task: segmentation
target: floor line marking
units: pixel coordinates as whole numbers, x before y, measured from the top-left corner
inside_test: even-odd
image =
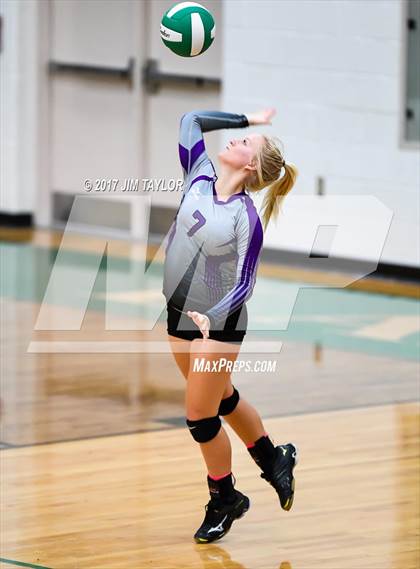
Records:
[[[27,563],[4,558],[0,558],[0,562],[6,563],[14,565],[21,567],[26,567],[34,569],[53,569],[48,567],[36,564]]]
[[[361,328],[353,332],[351,335],[354,336],[377,340],[381,340],[397,342],[407,336],[415,333],[420,330],[420,320],[418,316],[414,315],[409,315],[405,316],[392,316],[370,325]]]

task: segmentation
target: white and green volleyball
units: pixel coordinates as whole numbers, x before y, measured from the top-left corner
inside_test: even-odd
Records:
[[[215,34],[215,23],[212,14],[203,6],[195,2],[187,2],[189,1],[176,4],[169,9],[163,16],[160,28],[161,39],[166,46],[177,55],[185,57],[192,57],[200,55],[208,49],[214,40]]]

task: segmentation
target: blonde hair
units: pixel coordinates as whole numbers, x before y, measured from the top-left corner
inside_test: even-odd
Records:
[[[277,137],[269,137],[263,134],[264,142],[256,157],[256,171],[250,181],[247,181],[246,186],[251,192],[257,192],[269,186],[262,205],[262,219],[265,230],[271,218],[276,219],[278,215],[281,204],[286,196],[294,186],[298,174],[298,170],[294,164],[285,162],[282,152],[279,147],[282,143]],[[283,176],[279,178],[282,168],[284,171]]]

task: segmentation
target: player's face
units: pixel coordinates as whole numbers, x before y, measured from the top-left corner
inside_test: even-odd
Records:
[[[231,139],[225,149],[218,156],[220,161],[229,166],[236,169],[241,169],[248,165],[250,165],[256,156],[264,141],[263,136],[255,133],[242,138]]]

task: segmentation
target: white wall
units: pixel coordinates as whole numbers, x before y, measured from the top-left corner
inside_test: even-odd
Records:
[[[403,109],[402,86],[404,79],[403,34],[403,0],[224,0],[223,28],[220,32],[223,45],[223,109],[241,112],[249,112],[268,105],[277,107],[278,113],[273,126],[261,130],[280,136],[285,144],[286,158],[298,165],[301,173],[293,195],[315,195],[317,176],[325,177],[327,195],[374,195],[395,213],[380,261],[419,267],[419,214],[420,156],[418,150],[400,144],[400,119]],[[51,154],[45,156],[42,129],[47,119],[49,102],[45,92],[46,61],[51,55],[45,52],[43,26],[50,25],[45,17],[50,2],[2,0],[0,9],[3,16],[3,50],[0,56],[1,99],[0,104],[1,140],[0,150],[1,194],[0,211],[14,213],[37,211],[37,223],[48,223],[48,204],[44,198],[50,190],[46,171],[54,168]],[[295,234],[288,236],[273,224],[265,236],[265,246],[307,251]],[[136,39],[137,72],[145,54],[140,53],[141,38]],[[341,255],[351,256],[352,246],[350,242]],[[136,142],[135,153],[141,154],[140,142]],[[353,250],[356,259],[360,251],[360,245]],[[141,91],[138,74],[135,89]]]
[[[295,195],[314,195],[316,191],[316,177],[323,176],[326,182],[326,195],[374,195],[395,213],[380,261],[419,267],[419,217],[420,157],[418,149],[403,147],[400,142],[400,117],[403,109],[402,84],[404,80],[403,33],[403,0],[258,0],[226,0],[224,19],[224,82],[223,109],[235,112],[250,112],[264,106],[275,106],[279,112],[272,125],[260,131],[279,136],[284,142],[286,159],[296,163],[300,170],[299,182],[294,190]],[[272,228],[265,236],[265,246],[280,247],[279,234]],[[295,237],[288,241],[282,235],[280,248],[299,250]]]
[[[0,211],[10,213],[25,213],[33,211],[37,190],[39,176],[38,157],[39,54],[39,43],[38,6],[36,2],[17,2],[13,0],[2,0],[0,7],[3,23],[3,46],[0,58],[0,116],[1,132],[0,155],[0,184],[1,190]]]

